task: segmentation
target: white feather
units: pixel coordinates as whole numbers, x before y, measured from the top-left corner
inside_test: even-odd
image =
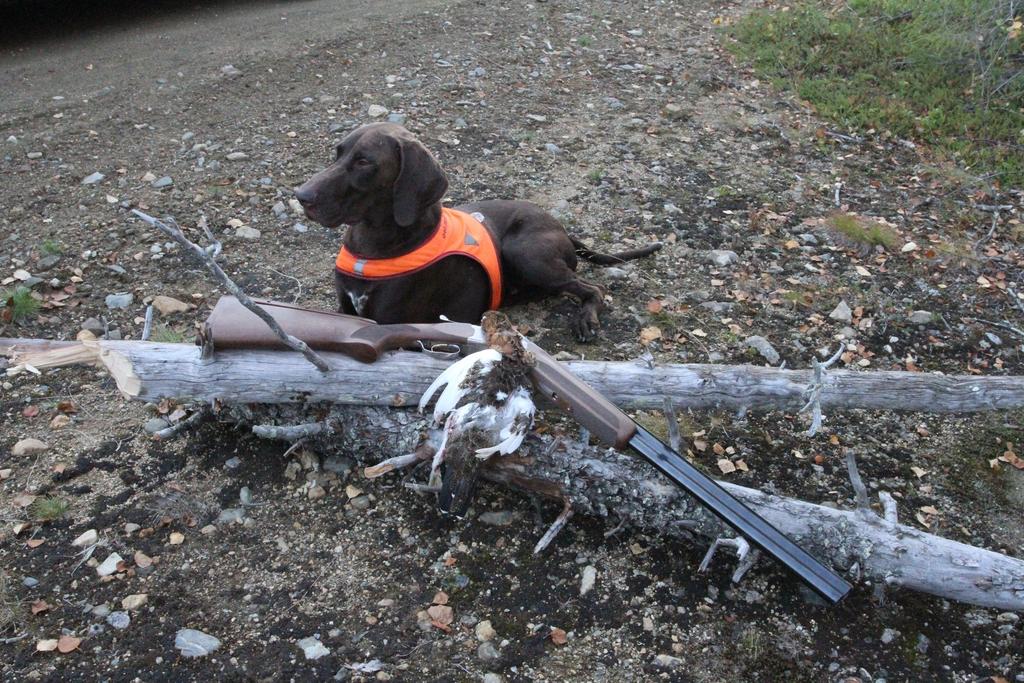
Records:
[[[499,351],[487,349],[469,355],[452,364],[441,373],[432,383],[421,397],[418,407],[421,413],[439,388],[446,385],[445,389],[439,398],[434,413],[435,420],[440,421],[441,417],[452,410],[465,393],[465,389],[461,386],[463,382],[477,363],[483,363],[480,374],[486,374],[494,363],[499,362],[502,357]]]
[[[495,420],[496,426],[501,425],[497,437],[503,440],[491,447],[477,449],[476,454],[478,458],[485,459],[496,452],[505,455],[513,453],[522,443],[532,424],[535,411],[535,406],[527,390],[522,387],[517,387],[499,410]]]

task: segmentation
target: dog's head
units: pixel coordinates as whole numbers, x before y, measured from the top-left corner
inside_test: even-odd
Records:
[[[411,226],[424,210],[441,200],[449,185],[445,175],[431,153],[406,129],[396,124],[377,123],[362,126],[351,133],[336,147],[336,160],[293,191],[309,218],[327,227],[358,223],[373,215],[390,217],[401,227]]]

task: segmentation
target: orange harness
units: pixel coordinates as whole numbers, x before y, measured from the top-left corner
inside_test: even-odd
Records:
[[[370,280],[391,278],[411,274],[452,255],[466,256],[474,260],[484,268],[489,278],[491,291],[490,308],[496,310],[500,307],[502,290],[502,277],[500,259],[493,237],[483,223],[484,217],[478,213],[470,214],[442,207],[440,222],[430,238],[411,252],[392,258],[373,259],[360,257],[342,245],[336,260],[336,268],[340,273],[356,278]]]

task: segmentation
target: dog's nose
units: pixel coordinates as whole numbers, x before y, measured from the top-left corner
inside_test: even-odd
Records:
[[[315,203],[317,195],[316,191],[304,185],[293,189],[296,199],[304,206],[308,206]]]

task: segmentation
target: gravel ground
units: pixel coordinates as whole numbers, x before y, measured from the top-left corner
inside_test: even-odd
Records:
[[[189,309],[157,317],[157,334],[187,340],[221,293],[179,250],[127,213],[132,207],[176,218],[191,236],[202,220],[224,241],[224,268],[251,293],[323,308],[332,307],[331,265],[342,233],[309,223],[289,205],[289,190],[328,161],[333,141],[372,117],[402,121],[437,154],[451,179],[450,203],[489,198],[528,198],[557,213],[571,232],[606,252],[664,240],[667,247],[650,259],[610,268],[584,267],[584,276],[608,287],[610,307],[598,342],[580,346],[567,331],[574,303],[558,298],[508,311],[549,352],[627,360],[649,350],[659,362],[771,363],[804,368],[845,342],[848,368],[1022,375],[1024,313],[1014,288],[1022,279],[1021,192],[993,186],[911,142],[877,133],[853,138],[735,64],[725,47],[727,25],[756,2],[443,2],[355,3],[306,1],[89,6],[39,23],[58,3],[8,2],[0,7],[0,280],[29,285],[43,307],[24,321],[0,324],[0,336],[74,338],[82,328],[138,339],[146,305],[156,296],[171,296]],[[703,548],[615,530],[616,520],[575,518],[546,553],[534,557],[531,549],[557,511],[484,487],[467,522],[440,519],[430,502],[388,478],[365,481],[342,453],[293,452],[224,425],[210,423],[172,442],[152,442],[144,425],[178,419],[177,406],[126,404],[102,372],[66,369],[7,379],[0,391],[0,620],[4,680],[352,680],[1024,681],[1019,616],[892,590],[881,604],[863,587],[839,608],[823,609],[782,573],[762,563],[735,587],[725,559],[698,575]],[[822,435],[806,438],[806,415],[692,413],[679,418],[696,461],[716,472],[713,443],[748,465],[728,479],[817,502],[853,506],[841,452],[853,447],[870,492],[893,491],[904,523],[1023,558],[1024,473],[994,458],[1019,450],[1021,413],[958,418],[856,412],[828,416]],[[867,247],[829,226],[837,210],[892,235],[886,246]],[[220,643],[210,654],[187,658],[175,643],[181,628],[201,631]],[[18,526],[34,516],[31,496],[62,498],[70,507],[57,521]],[[100,542],[85,563],[72,541],[91,529]],[[14,444],[30,437],[46,442],[45,450],[25,453]],[[1010,206],[994,218],[983,205]]]

